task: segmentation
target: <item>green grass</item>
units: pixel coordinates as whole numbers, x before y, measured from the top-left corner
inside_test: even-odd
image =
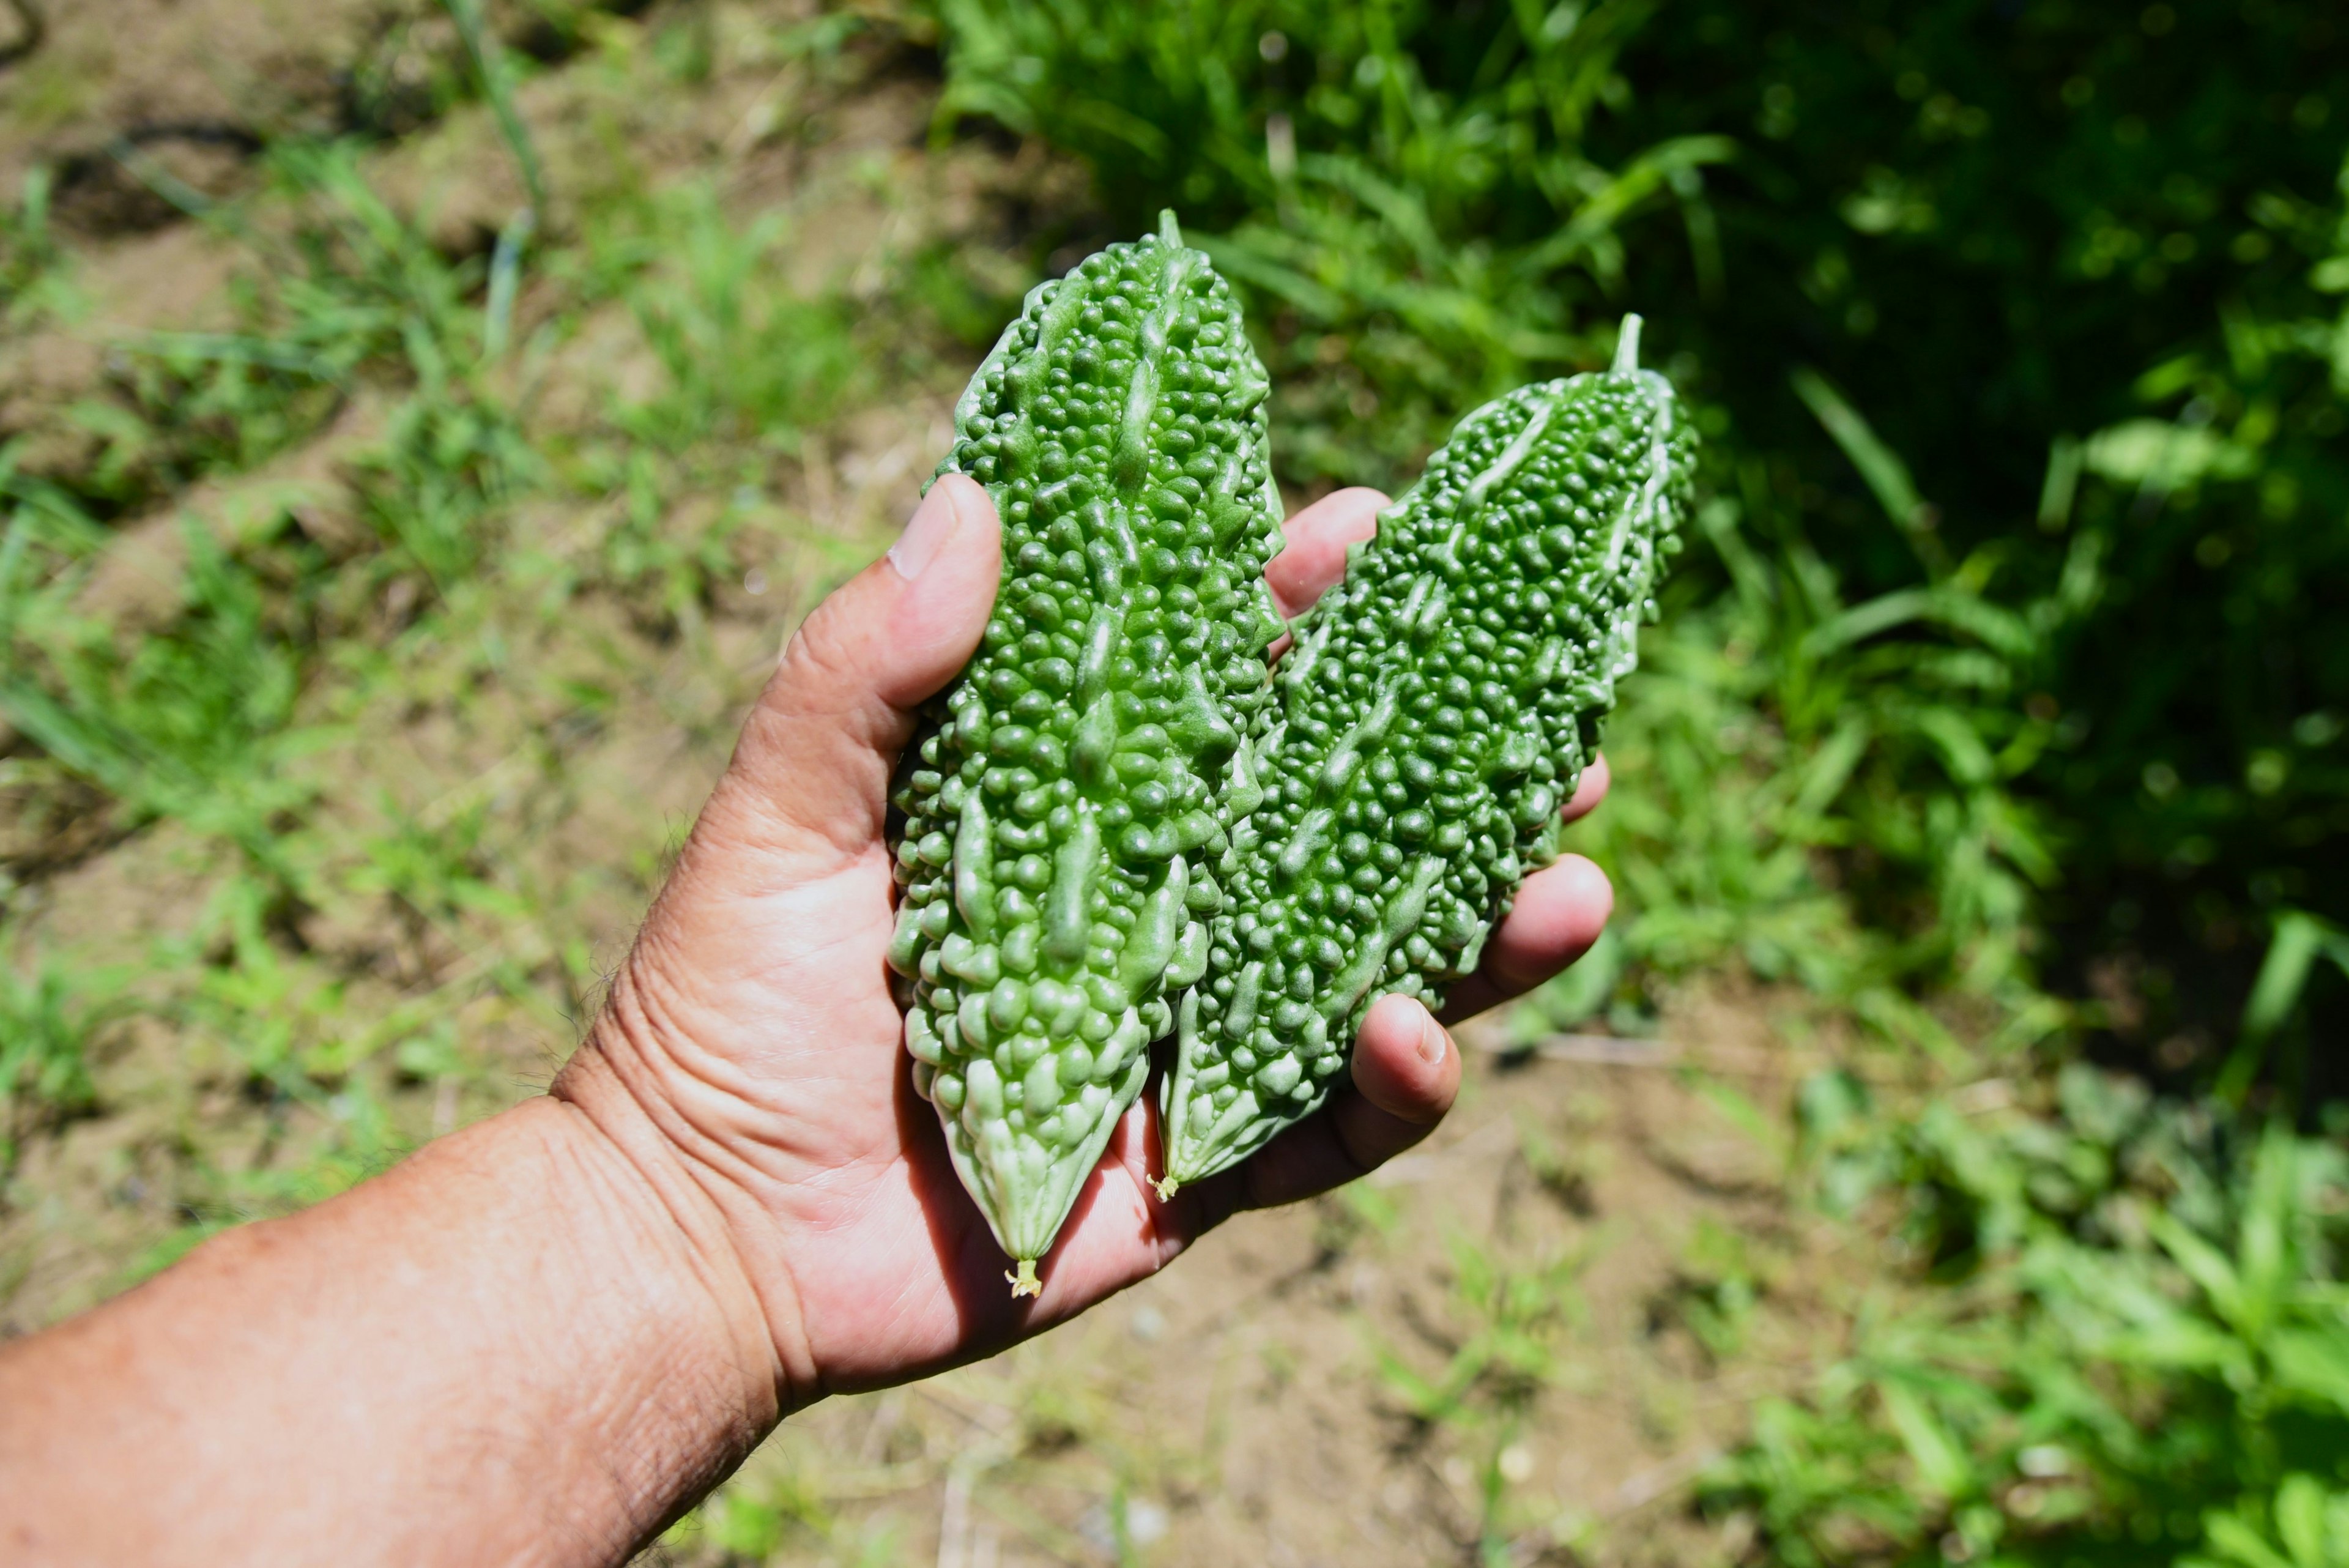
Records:
[[[92,1038],[121,1005],[119,989],[125,977],[117,971],[65,961],[50,954],[27,975],[12,967],[0,969],[0,1172],[11,1167],[25,1138],[61,1118],[90,1110],[97,1101],[89,1058]]]
[[[299,630],[281,618],[287,607],[274,603],[261,580],[197,524],[183,530],[188,554],[182,615],[164,632],[125,640],[114,627],[77,615],[61,601],[77,578],[69,568],[14,607],[7,618],[17,646],[11,673],[0,680],[0,715],[38,744],[52,767],[104,795],[117,815],[109,830],[124,833],[164,818],[236,846],[254,867],[291,890],[296,877],[283,854],[282,830],[312,794],[285,765],[322,738],[293,722],[303,666]],[[10,533],[12,545],[40,532],[21,515]]]
[[[0,298],[6,302],[0,313],[0,327],[21,329],[71,305],[72,296],[63,286],[58,250],[51,230],[49,213],[54,177],[45,166],[36,165],[27,171],[14,207],[0,207]]]
[[[738,218],[707,184],[631,186],[577,213],[572,234],[481,257],[445,256],[378,192],[362,144],[285,140],[268,150],[256,190],[191,215],[239,254],[229,330],[123,338],[105,381],[61,417],[88,433],[79,462],[29,474],[0,449],[0,715],[17,748],[0,780],[26,827],[7,897],[39,909],[44,880],[97,851],[146,860],[175,890],[134,923],[136,995],[184,1042],[181,1095],[224,1079],[258,1109],[264,1153],[251,1169],[218,1164],[200,1143],[182,1161],[180,1232],[132,1271],[159,1267],[212,1228],[335,1192],[459,1117],[506,1101],[566,1044],[601,985],[592,937],[640,901],[676,823],[639,822],[641,844],[569,874],[546,859],[571,760],[622,711],[651,704],[714,745],[746,677],[707,628],[713,600],[758,564],[776,573],[774,611],[791,614],[802,590],[774,562],[800,523],[776,495],[803,430],[920,338],[858,323],[829,292],[804,296],[776,274],[777,221]],[[51,959],[6,981],[8,1051],[0,1082],[8,1142],[106,1103],[85,1048],[115,1017],[85,992],[113,973]],[[234,498],[173,524],[182,556],[167,602],[120,617],[89,595],[117,558],[113,520],[202,483]],[[548,367],[585,322],[616,320],[653,374],[595,400],[585,420],[551,425],[534,404]],[[0,239],[19,301],[72,297],[74,256],[48,241],[39,178]],[[419,722],[491,734],[499,758],[472,784],[433,778],[450,759],[411,758],[400,731]],[[329,479],[286,487],[243,478],[314,442],[334,449]]]
[[[1946,1103],[1889,1123],[1870,1116],[1848,1092],[1809,1096],[1818,1199],[1835,1209],[1884,1202],[1877,1231],[1909,1264],[1915,1288],[1880,1293],[1852,1313],[1848,1348],[1803,1400],[1770,1400],[1755,1412],[1753,1439],[1707,1480],[1707,1507],[1751,1518],[1776,1560],[1807,1565],[1851,1559],[2164,1562],[2238,1557],[2243,1521],[2304,1508],[2305,1490],[2349,1480],[2349,1295],[2341,1282],[2345,1162],[2337,1144],[2150,1098],[2137,1085],[2076,1068],[2063,1075],[2044,1112],[1970,1115]]]
[[[1466,1461],[1476,1502],[1475,1551],[1478,1563],[1495,1568],[1516,1562],[1522,1544],[1552,1521],[1532,1517],[1512,1493],[1525,1476],[1521,1441],[1532,1417],[1534,1402],[1544,1391],[1571,1379],[1572,1363],[1565,1340],[1580,1314],[1576,1279],[1590,1261],[1586,1250],[1519,1262],[1459,1238],[1452,1248],[1451,1316],[1442,1363],[1432,1366],[1400,1345],[1371,1338],[1369,1345],[1381,1384],[1411,1423],[1419,1440],[1452,1449],[1452,1462]]]
[[[0,971],[0,1167],[65,1149],[78,1124],[156,1105],[166,1216],[112,1282],[160,1268],[219,1226],[312,1202],[540,1082],[575,1033],[684,826],[657,781],[717,764],[783,620],[871,553],[861,523],[802,515],[812,468],[854,417],[952,382],[1068,234],[1121,236],[1169,202],[1246,291],[1275,377],[1284,477],[1401,484],[1456,416],[1506,383],[1598,364],[1626,305],[1648,310],[1712,442],[1697,539],[1608,738],[1617,794],[1573,839],[1617,877],[1624,911],[1598,952],[1516,1015],[1520,1040],[1575,1027],[1649,1033],[1707,984],[1761,984],[1847,1057],[1779,1100],[1707,1083],[1698,1095],[1767,1156],[1769,1203],[1837,1260],[1809,1279],[1788,1236],[1713,1217],[1673,1237],[1650,1317],[1707,1378],[1773,1375],[1698,1495],[1724,1557],[1753,1563],[2173,1562],[2252,1568],[2342,1562],[2349,1501],[2349,1320],[2333,1039],[2349,914],[2324,874],[2344,794],[2337,639],[2308,608],[2337,577],[2349,222],[2301,63],[2253,59],[2283,109],[2197,109],[2252,151],[2228,169],[2157,120],[2115,141],[2152,11],[2027,8],[2013,98],[1945,7],[1879,17],[1885,49],[1725,7],[941,2],[938,144],[986,116],[1097,170],[1094,205],[1044,203],[1011,235],[912,233],[867,277],[793,283],[808,215],[748,210],[730,163],[553,188],[496,46],[475,26],[428,85],[440,108],[482,97],[533,205],[484,254],[446,254],[377,188],[377,147],[287,138],[270,148],[253,192],[191,216],[243,257],[223,328],[115,337],[101,381],[53,421],[81,455],[60,466],[36,440],[0,449],[0,794],[12,813]],[[1522,1477],[1543,1422],[1591,1376],[1581,1302],[1615,1232],[1478,1231],[1367,1185],[1317,1210],[1324,1274],[1452,1236],[1414,1333],[1361,1324],[1349,1369],[1464,1501],[1469,1560],[1612,1559],[1619,1525],[1557,1514]],[[1024,1364],[992,1390],[1011,1426],[951,1450],[1018,1531],[1061,1553],[1146,1563],[1141,1501],[1214,1490],[1215,1445],[1142,1429],[1069,1367]],[[688,1561],[899,1562],[909,1539],[833,1469],[773,1461],[730,1485],[671,1538]],[[82,328],[83,284],[38,172],[0,219],[1,333]],[[618,80],[707,91],[739,43],[724,16],[693,7],[635,26],[557,17]],[[91,597],[126,521],[174,509],[203,486],[234,501],[189,511],[169,603],[118,612]],[[1534,1190],[1577,1217],[1604,1181],[1600,1111],[1506,1127]],[[893,35],[880,13],[833,13],[778,31],[761,57],[799,88]],[[1901,299],[1930,296],[1985,341],[1987,302],[2044,312],[2064,366],[1979,362]],[[2017,144],[2054,146],[2067,172],[2030,223],[1993,208]],[[83,871],[114,867],[154,904],[95,940]],[[329,478],[285,491],[257,476],[317,445]],[[1030,1504],[1081,1490],[1100,1542]],[[2164,1080],[2160,1093],[2076,1064],[2086,1047]]]
[[[2336,535],[2291,520],[2338,514],[2349,484],[2331,437],[2344,422],[2343,140],[2325,118],[2341,83],[2289,42],[2320,11],[2285,4],[2235,21],[2114,5],[2021,7],[2010,36],[1961,23],[1962,6],[1893,12],[1829,31],[1799,6],[1358,6],[1304,0],[1152,6],[938,0],[949,77],[941,124],[988,117],[1084,160],[1116,224],[1170,202],[1247,292],[1279,392],[1280,462],[1291,478],[1396,483],[1461,412],[1516,380],[1592,368],[1626,305],[1657,323],[1662,360],[1700,401],[1716,501],[1670,618],[1698,643],[1749,659],[1662,672],[1744,712],[1726,729],[1762,737],[1776,774],[1802,778],[1795,857],[1831,867],[1872,940],[1868,965],[1913,989],[1957,982],[2036,1012],[2035,987],[2080,1002],[2089,970],[2130,967],[2147,977],[2132,1047],[2233,1025],[2273,919],[2291,908],[2341,924],[2307,863],[2340,815],[2338,628],[2313,607],[2344,583]],[[1708,911],[1754,925],[1805,901],[1785,859],[1737,919],[1739,882],[1708,888]],[[1632,688],[1624,726],[1659,700]]]

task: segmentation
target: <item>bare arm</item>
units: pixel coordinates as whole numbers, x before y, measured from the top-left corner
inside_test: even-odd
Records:
[[[591,1563],[615,1560],[729,1468],[778,1417],[778,1389],[764,1323],[704,1203],[664,1201],[629,1155],[571,1106],[539,1099],[429,1147],[391,1172],[316,1210],[226,1233],[118,1302],[0,1355],[0,1518],[12,1563],[440,1562]]]
[[[984,492],[957,478],[936,487],[895,551],[827,601],[793,641],[616,983],[610,1006],[551,1094],[426,1147],[393,1170],[302,1215],[228,1232],[117,1302],[0,1352],[0,1556],[14,1563],[621,1562],[723,1476],[782,1415],[829,1392],[906,1380],[1036,1334],[1158,1268],[1238,1209],[1292,1200],[1352,1179],[1424,1137],[1457,1090],[1458,1051],[1415,1001],[1386,998],[1365,1023],[1349,1090],[1244,1167],[1159,1203],[1149,1186],[1155,1137],[1147,1097],[1124,1121],[1044,1267],[1040,1298],[1012,1300],[990,1234],[956,1180],[932,1112],[911,1090],[881,958],[893,925],[882,792],[918,704],[969,657],[994,600],[999,534]],[[1570,857],[1527,884],[1494,942],[1472,1006],[1541,980],[1596,938],[1610,898],[1597,867]],[[1275,587],[1294,608],[1326,587],[1381,497],[1348,492],[1298,517]],[[1605,788],[1597,768],[1574,813]]]

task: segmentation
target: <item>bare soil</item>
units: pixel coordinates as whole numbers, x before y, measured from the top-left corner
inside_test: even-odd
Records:
[[[1810,1312],[1852,1269],[1785,1201],[1781,1155],[1740,1129],[1736,1096],[1775,1116],[1795,1073],[1799,998],[1721,991],[1682,997],[1665,1013],[1661,1049],[1615,1065],[1500,1054],[1501,1030],[1474,1028],[1464,1101],[1430,1143],[1347,1194],[1232,1223],[1164,1275],[1029,1347],[912,1388],[828,1403],[789,1423],[713,1504],[653,1554],[675,1562],[1400,1565],[1475,1561],[1482,1473],[1501,1477],[1509,1561],[1683,1563],[1733,1555],[1735,1530],[1694,1516],[1689,1489],[1758,1397],[1798,1381],[1820,1355]],[[330,1083],[315,1101],[260,1092],[237,1055],[193,1023],[142,1016],[102,1035],[96,1113],[33,1136],[0,1192],[0,1335],[30,1332],[118,1291],[196,1239],[191,1215],[273,1213],[543,1087],[587,1014],[790,625],[887,539],[945,444],[952,397],[976,352],[956,349],[935,369],[822,425],[788,466],[782,492],[736,541],[740,577],[691,625],[655,624],[608,600],[540,617],[522,592],[482,608],[464,646],[411,633],[413,602],[374,607],[391,682],[339,672],[304,700],[330,742],[297,764],[318,781],[331,843],[486,813],[502,881],[539,911],[533,920],[417,926],[384,898],[301,914],[274,1011],[296,1034],[323,1009],[391,1016],[425,996],[463,999],[444,1019],[473,1063],[461,1079],[392,1080],[389,1124],[356,1167],[320,1178],[319,1151],[356,1147]],[[213,195],[238,190],[263,139],[344,124],[364,69],[425,77],[452,48],[431,7],[345,0],[49,0],[43,48],[0,73],[0,192],[37,162],[53,167],[86,310],[69,323],[0,338],[0,432],[31,472],[78,462],[74,406],[103,392],[109,343],[125,332],[218,326],[236,253],[139,183],[107,150],[128,140]],[[651,86],[628,52],[665,14],[605,21],[603,45],[548,65],[523,98],[564,201],[618,181],[713,180],[738,211],[790,213],[789,268],[804,283],[835,282],[935,236],[1012,236],[1036,207],[1082,213],[1071,177],[1031,151],[926,140],[934,86],[902,63],[842,82],[760,47],[801,5],[710,5],[719,49],[705,79]],[[6,907],[47,950],[129,968],[199,924],[222,852],[165,827],[115,835],[103,819],[0,822],[0,851],[32,871]],[[360,397],[310,442],[258,471],[169,495],[122,518],[83,607],[128,628],[165,623],[181,605],[188,520],[222,538],[285,520],[327,543],[353,523],[352,464],[381,442],[382,409]],[[370,177],[453,254],[480,249],[523,200],[512,162],[480,109],[424,115],[370,158]],[[1408,1375],[1434,1378],[1491,1321],[1462,1286],[1487,1268],[1541,1282],[1530,1328],[1551,1365],[1515,1394],[1479,1383],[1452,1417],[1413,1414]],[[531,389],[533,430],[553,441],[648,375],[644,342],[622,312],[576,321]],[[1716,1282],[1700,1255],[1711,1234],[1733,1236],[1759,1304],[1731,1336],[1700,1337],[1687,1302]],[[548,563],[597,545],[609,505],[526,502],[510,524]],[[588,722],[554,690],[604,693]]]
[[[1204,1566],[1241,1562],[1360,1568],[1475,1561],[1482,1468],[1499,1455],[1513,1561],[1682,1563],[1730,1556],[1733,1542],[1688,1510],[1691,1483],[1737,1438],[1754,1398],[1795,1387],[1833,1346],[1813,1344],[1813,1311],[1854,1263],[1788,1215],[1776,1160],[1671,1069],[1497,1058],[1475,1047],[1461,1106],[1431,1142],[1347,1194],[1235,1221],[1166,1272],[1092,1315],[995,1361],[905,1390],[832,1402],[794,1420],[754,1459],[738,1487],[748,1497],[816,1500],[782,1561],[857,1561],[843,1542],[891,1543],[874,1561],[1030,1563],[1116,1560],[1110,1521],[1123,1497],[1133,1561]],[[1513,1436],[1488,1423],[1420,1419],[1383,1358],[1434,1376],[1485,1324],[1456,1292],[1481,1260],[1555,1282],[1557,1363]],[[1692,1241],[1708,1225],[1739,1237],[1763,1285],[1749,1338],[1722,1356],[1692,1334],[1683,1314]],[[1765,995],[1698,1001],[1674,1016],[1670,1039],[1783,1059]],[[1768,1072],[1735,1085],[1763,1106],[1775,1107],[1788,1080]],[[688,1535],[670,1549],[678,1561],[703,1561],[708,1542]]]

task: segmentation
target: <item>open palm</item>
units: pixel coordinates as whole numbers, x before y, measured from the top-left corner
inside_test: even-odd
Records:
[[[646,1115],[724,1218],[730,1242],[764,1305],[788,1403],[914,1376],[983,1354],[1057,1322],[1152,1272],[1236,1210],[1295,1200],[1350,1179],[1422,1138],[1448,1107],[1458,1083],[1458,1052],[1416,1001],[1391,996],[1373,1008],[1358,1042],[1350,1083],[1324,1110],[1238,1168],[1161,1203],[1149,1184],[1156,1159],[1154,1094],[1146,1093],[1121,1125],[1042,1266],[1042,1295],[1015,1301],[988,1225],[959,1185],[933,1108],[913,1091],[883,960],[894,925],[885,798],[919,705],[953,678],[976,648],[991,610],[999,570],[999,528],[984,490],[951,476],[936,485],[895,549],[825,601],[794,637],[621,973],[595,1032],[555,1088],[587,1109],[623,1099]],[[1595,940],[1612,902],[1606,878],[1588,861],[1569,856],[1529,881],[1449,1013],[1470,1013],[1555,973]],[[1342,575],[1344,545],[1372,532],[1382,495],[1342,491],[1297,515],[1268,576],[1286,612],[1299,613]],[[1590,769],[1568,814],[1588,811],[1607,787],[1603,763]]]

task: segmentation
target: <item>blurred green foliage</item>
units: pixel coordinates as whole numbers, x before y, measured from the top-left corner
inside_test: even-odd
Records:
[[[537,886],[515,847],[561,818],[564,759],[631,682],[678,681],[722,661],[701,630],[713,595],[776,556],[779,471],[806,429],[911,340],[864,326],[830,290],[800,288],[773,267],[784,231],[728,212],[709,182],[616,186],[581,206],[577,232],[540,245],[518,221],[486,255],[447,255],[376,186],[363,143],[285,139],[263,152],[254,188],[234,201],[184,205],[238,261],[221,329],[116,337],[99,380],[38,430],[0,446],[0,909],[39,910],[48,877],[144,836],[164,835],[191,883],[123,975],[49,954],[29,915],[0,930],[0,1177],[26,1133],[109,1105],[90,1050],[134,1009],[113,999],[134,975],[136,1009],[174,1025],[190,1079],[222,1070],[275,1120],[292,1110],[329,1129],[324,1151],[284,1168],[212,1169],[198,1149],[182,1173],[186,1231],[132,1272],[160,1267],[222,1221],[316,1200],[376,1169],[400,1147],[387,1105],[404,1081],[469,1089],[505,1096],[456,1023],[492,996],[555,1038],[569,1035],[596,972],[574,919],[581,888]],[[528,669],[505,762],[439,798],[403,799],[414,782],[354,750],[383,713],[516,696],[512,644],[565,633],[565,655]],[[0,280],[67,306],[72,256],[49,241],[42,179],[0,223]],[[558,421],[536,405],[551,364],[595,311],[640,368],[623,386],[590,379],[592,400]],[[651,673],[600,628],[600,598],[678,659]],[[254,471],[312,442],[335,452],[326,476],[278,480]],[[479,792],[526,777],[523,809]],[[533,500],[566,526],[516,526]]]
[[[1485,1568],[1502,1568],[1517,1560],[1512,1547],[1529,1523],[1524,1505],[1511,1494],[1526,1468],[1520,1443],[1538,1394],[1569,1374],[1561,1339],[1584,1311],[1577,1280],[1591,1261],[1587,1250],[1521,1264],[1486,1251],[1465,1237],[1455,1237],[1452,1246],[1453,1276],[1449,1309],[1458,1326],[1444,1341],[1450,1354],[1433,1370],[1403,1347],[1369,1335],[1369,1345],[1383,1390],[1421,1438],[1439,1437],[1470,1465],[1477,1504],[1476,1562]]]
[[[1855,1081],[1837,1074],[1813,1080],[1801,1098],[1815,1200],[1834,1213],[1890,1199],[1887,1251],[1936,1289],[1903,1302],[1882,1292],[1856,1315],[1853,1343],[1802,1400],[1766,1400],[1754,1413],[1752,1439],[1707,1480],[1705,1503],[1718,1513],[1743,1511],[1779,1561],[1806,1565],[1863,1558],[2025,1563],[2227,1561],[2261,1563],[2263,1542],[2282,1531],[2284,1561],[2337,1562],[2305,1547],[2323,1540],[2324,1492],[2349,1484],[2349,1287],[2342,1283],[2349,1168],[2337,1144],[2152,1097],[2138,1083],[2074,1067],[2037,1114],[1942,1101],[1915,1116],[1874,1115]]]
[[[1726,962],[1805,985],[1950,1070],[2011,1074],[1919,1106],[1830,1071],[1804,1085],[1791,1140],[1749,1103],[1721,1097],[1864,1261],[1825,1375],[1793,1374],[1702,1490],[1756,1562],[2137,1562],[2302,1568],[2349,1561],[2349,1202],[2325,1042],[2349,988],[2349,893],[2337,871],[2349,801],[2349,24],[2308,0],[2221,5],[1784,3],[933,0],[947,73],[938,128],[985,116],[1090,162],[1106,238],[1139,231],[1169,202],[1249,295],[1278,390],[1285,478],[1400,485],[1458,415],[1512,381],[1595,367],[1636,307],[1712,437],[1698,543],[1608,742],[1623,785],[1578,836],[1619,877],[1627,918],[1520,1023],[1650,1027],[1661,979]],[[449,257],[369,186],[362,148],[285,140],[248,198],[215,204],[150,181],[247,257],[223,330],[113,342],[103,388],[61,415],[87,460],[0,448],[0,786],[17,818],[0,894],[150,828],[169,831],[203,887],[133,973],[74,961],[11,914],[0,969],[0,1175],[27,1137],[108,1104],[115,1026],[151,1013],[261,1101],[334,1129],[317,1158],[229,1168],[196,1148],[157,1268],[219,1223],[336,1191],[397,1151],[390,1088],[484,1078],[468,1007],[497,1000],[564,1035],[595,981],[587,942],[515,846],[575,805],[564,748],[607,723],[647,646],[691,648],[713,597],[763,561],[802,435],[914,374],[923,332],[984,345],[1036,255],[924,239],[871,297],[792,285],[781,221],[742,218],[715,178],[616,184],[544,232],[517,218],[488,255]],[[1572,1380],[1583,1252],[1521,1258],[1459,1243],[1439,1340],[1365,1344],[1384,1397],[1466,1475],[1480,1558],[1519,1562],[1542,1526],[1525,1479],[1539,1389]],[[129,619],[88,594],[119,522],[300,447],[356,411],[338,483],[356,527],[315,529],[278,501],[187,523],[171,606]],[[387,706],[485,701],[512,694],[512,756],[437,799],[344,790],[317,758]],[[1688,1237],[1658,1309],[1723,1367],[1764,1343],[1785,1265],[1770,1240],[1713,1225]],[[353,77],[354,115],[383,131],[485,98],[512,158],[535,165],[494,40],[410,67],[429,37],[411,18],[387,30]],[[697,1517],[713,1548],[751,1558],[802,1538],[859,1562],[903,1555],[803,1489],[728,1495]],[[0,213],[0,328],[23,332],[80,308],[41,172]],[[2220,1092],[2197,1106],[2075,1066],[2047,1083],[2002,1053],[2075,1023],[2109,1054]],[[636,368],[558,419],[542,402],[593,316]],[[642,46],[666,78],[699,83],[714,69],[708,8],[681,6]],[[1591,1154],[1520,1130],[1526,1168],[1578,1214],[1590,1204]],[[1403,1223],[1386,1190],[1358,1185],[1328,1208],[1328,1254]],[[534,674],[512,644],[563,621],[586,630]],[[782,54],[834,48],[872,8],[812,21]],[[607,606],[647,637],[591,659]],[[527,0],[567,40],[584,7]],[[2243,1109],[2273,1086],[2301,1131]],[[527,42],[517,7],[490,5],[499,34]],[[1071,219],[1031,213],[1040,253]]]
[[[2349,825],[2349,641],[2332,606],[2348,600],[2349,217],[2343,189],[2349,78],[2337,8],[2293,0],[2192,7],[2031,0],[1816,8],[1785,4],[1501,3],[934,0],[949,78],[940,125],[984,115],[1078,155],[1120,233],[1171,202],[1252,296],[1276,378],[1287,476],[1395,484],[1457,415],[1514,380],[1594,367],[1619,309],[1638,308],[1712,434],[1711,563],[1688,572],[1611,742],[1658,810],[1630,940],[1636,958],[1694,961],[1727,949],[1844,987],[1960,978],[2016,1001],[2050,983],[2149,1064],[2208,1075],[2280,916],[2349,917],[2337,849]],[[1692,812],[1726,857],[1676,848]]]
[[[0,965],[0,1174],[13,1166],[26,1133],[58,1117],[87,1111],[96,1100],[88,1056],[92,1034],[121,1007],[119,994],[124,977],[118,971],[67,964],[51,956],[28,974]]]
[[[57,249],[48,221],[53,176],[46,168],[37,167],[26,175],[14,207],[0,207],[0,327],[14,328],[26,325],[57,305],[55,272]]]
[[[1863,4],[1203,1],[935,0],[948,78],[940,126],[984,116],[1076,154],[1120,233],[1169,202],[1249,295],[1276,379],[1283,472],[1295,484],[1402,483],[1455,417],[1515,380],[1595,368],[1621,309],[1637,309],[1712,438],[1700,539],[1608,737],[1619,787],[1577,838],[1618,875],[1628,918],[1517,1020],[1526,1036],[1596,1016],[1635,1031],[1652,1016],[1651,980],[1730,960],[1806,985],[1951,1070],[2063,1031],[2150,1075],[2220,1092],[2198,1105],[2074,1065],[2031,1111],[2001,1107],[2005,1079],[1910,1110],[1878,1105],[1840,1071],[1805,1086],[1796,1179],[1818,1208],[1887,1248],[1839,1357],[1796,1397],[1766,1400],[1702,1495],[1762,1562],[2156,1562],[2264,1568],[2342,1562],[2349,1490],[2349,1324],[2341,1145],[2244,1118],[2259,1085],[2309,1120],[2349,1086],[2333,1054],[2349,967],[2349,19],[2326,4]],[[1692,1249],[1670,1309],[1712,1355],[1733,1352],[1755,1307],[1754,1263],[1719,1237]],[[1993,1028],[1945,1031],[1951,988],[1988,997]]]

